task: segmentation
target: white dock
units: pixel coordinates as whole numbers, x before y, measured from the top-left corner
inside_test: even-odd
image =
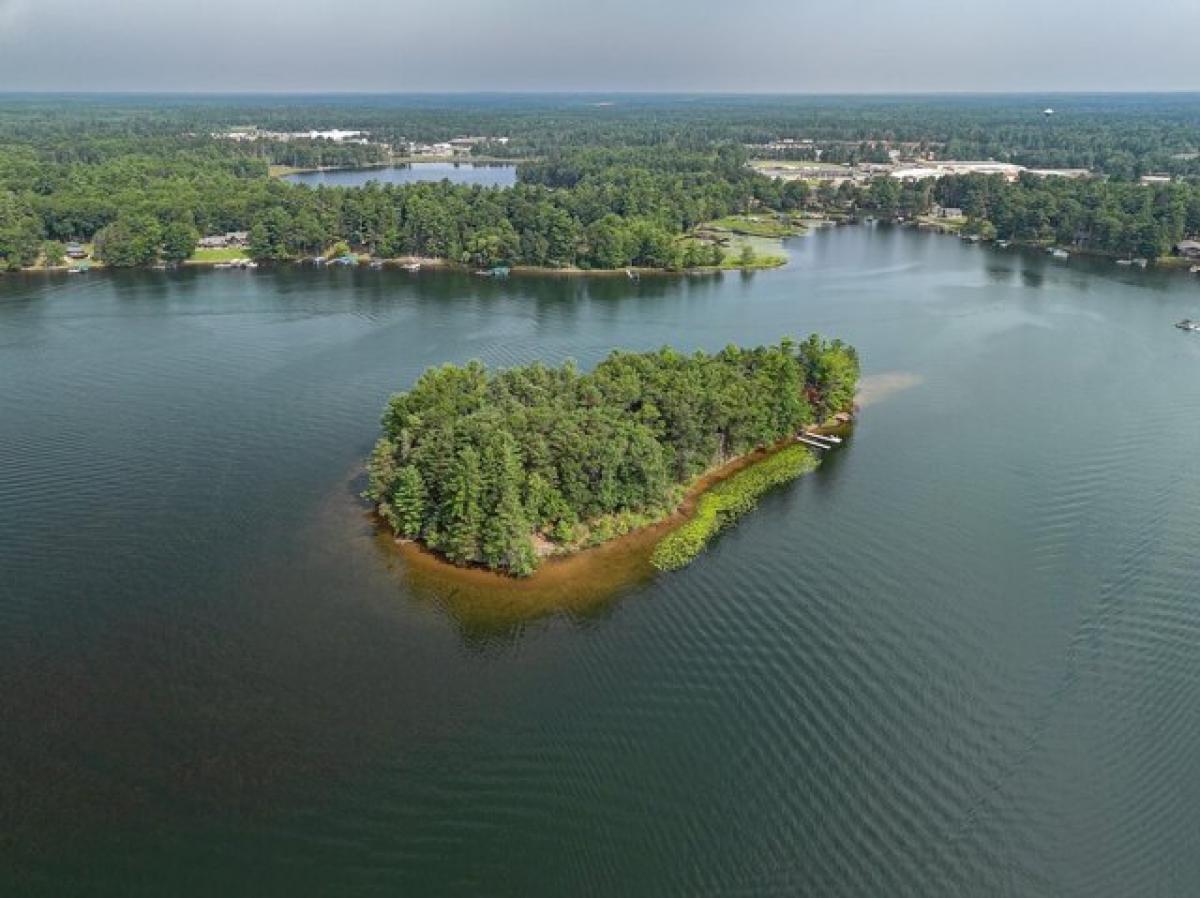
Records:
[[[819,434],[810,432],[805,432],[802,436],[820,441],[825,441],[836,445],[842,443],[842,438],[832,435]]]
[[[818,442],[803,435],[797,435],[795,438],[796,441],[818,449],[827,450],[833,448],[831,445],[819,442]]]

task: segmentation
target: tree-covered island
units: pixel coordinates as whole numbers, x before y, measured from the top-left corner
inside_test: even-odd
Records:
[[[410,390],[392,397],[382,418],[383,434],[370,458],[367,495],[383,520],[401,538],[417,540],[455,564],[483,566],[517,576],[532,574],[542,556],[590,547],[667,517],[680,505],[685,489],[704,473],[749,453],[788,441],[803,427],[851,409],[860,370],[853,347],[814,335],[800,343],[786,339],[772,346],[683,354],[669,348],[647,353],[614,352],[588,374],[569,362],[555,368],[539,364],[491,372],[478,362],[429,369]],[[747,510],[763,490],[812,468],[808,450],[793,444],[719,485],[717,502],[697,509],[696,519],[708,522],[654,562],[665,569],[684,565],[721,524]]]

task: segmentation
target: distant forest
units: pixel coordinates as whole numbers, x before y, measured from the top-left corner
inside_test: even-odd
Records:
[[[685,237],[698,223],[755,210],[914,217],[937,203],[964,208],[974,232],[1013,240],[1076,245],[1114,254],[1165,255],[1177,241],[1200,230],[1200,97],[1194,95],[1026,97],[615,97],[579,96],[475,97],[63,97],[11,95],[0,99],[0,266],[12,269],[61,260],[64,242],[95,240],[98,258],[119,267],[186,260],[200,235],[245,230],[252,234],[250,254],[265,261],[311,256],[339,244],[379,256],[435,256],[470,265],[521,264],[545,266],[681,268],[719,263],[720,248]],[[382,147],[308,140],[237,142],[212,137],[222,130],[251,125],[267,129],[351,128],[368,130],[377,142],[440,141],[463,135],[510,138],[504,152],[531,160],[520,167],[518,186],[507,190],[439,184],[311,189],[269,178],[268,165],[358,165],[383,161]],[[913,185],[881,179],[867,185],[818,186],[774,181],[745,167],[752,146],[788,137],[811,140],[832,159],[877,159],[887,145],[938,158],[991,158],[1034,166],[1089,168],[1102,177],[1084,181],[1022,179],[1015,184],[974,176]],[[1136,179],[1149,171],[1177,176],[1171,184],[1139,185]],[[1054,116],[1042,115],[1042,102],[1055,106]]]

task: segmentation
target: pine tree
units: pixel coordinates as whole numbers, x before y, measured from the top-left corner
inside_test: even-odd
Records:
[[[444,552],[452,560],[458,562],[472,562],[478,560],[480,552],[480,532],[483,518],[481,500],[481,474],[479,453],[474,449],[469,447],[460,450],[452,469],[444,517],[445,529]]]
[[[529,574],[537,564],[529,544],[531,526],[521,499],[524,474],[515,441],[509,434],[501,433],[484,448],[483,468],[486,516],[482,530],[482,556],[487,566],[504,568],[515,574]],[[522,553],[522,547],[530,550]]]
[[[393,525],[399,535],[409,538],[415,538],[420,535],[426,512],[427,493],[420,473],[417,468],[411,465],[405,465],[398,473],[391,503]]]

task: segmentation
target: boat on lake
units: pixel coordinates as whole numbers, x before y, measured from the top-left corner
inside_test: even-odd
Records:
[[[403,265],[403,269],[408,272],[413,273],[417,272],[421,270],[421,262],[411,262]]]
[[[1057,259],[1070,259],[1070,254],[1066,251],[1058,248],[1054,248],[1049,251],[1051,256]]]
[[[1190,319],[1185,319],[1174,325],[1178,328],[1185,331],[1200,332],[1200,321],[1194,321]]]

